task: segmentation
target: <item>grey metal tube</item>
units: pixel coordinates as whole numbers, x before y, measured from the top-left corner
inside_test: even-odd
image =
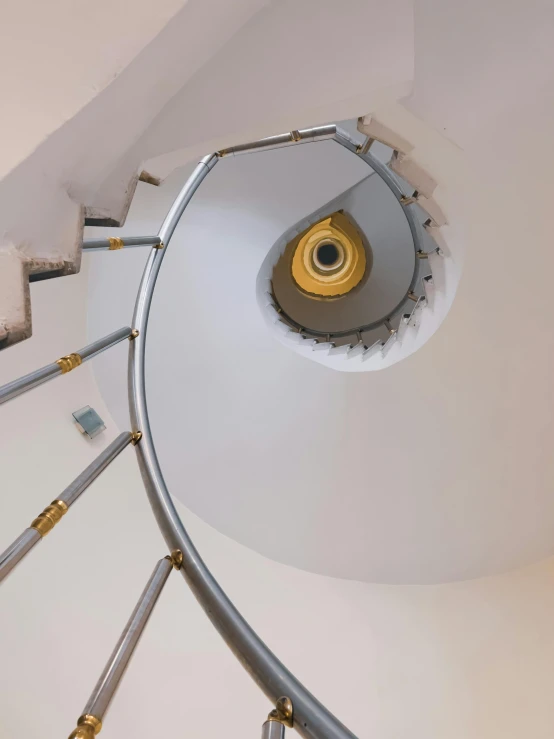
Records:
[[[274,721],[268,720],[262,726],[262,739],[284,739],[285,735],[285,726],[278,721]]]
[[[399,202],[406,196],[398,179],[388,166],[375,157],[372,153],[359,151],[357,142],[351,138],[348,133],[335,126],[334,140],[348,150],[355,154],[369,165],[382,179]],[[420,251],[424,250],[424,239],[423,228],[417,215],[416,204],[401,207],[409,226],[416,255]],[[399,310],[402,306],[409,293],[415,287],[419,273],[416,259],[413,275],[405,297],[399,303],[391,314]]]
[[[88,360],[126,339],[131,335],[132,331],[130,327],[126,326],[115,331],[98,340],[97,340],[77,351],[83,361]]]
[[[123,432],[102,451],[83,471],[55,500],[64,502],[68,509],[90,485],[123,450],[132,440],[133,438],[132,432]],[[0,583],[38,542],[43,538],[37,529],[29,527],[0,555]]]
[[[336,132],[336,126],[332,125],[327,125],[318,127],[296,131],[269,137],[252,142],[231,147],[222,150],[218,153],[220,157],[233,156],[280,148],[327,139],[334,139]]]
[[[143,237],[118,237],[117,241],[121,243],[121,246],[114,246],[113,241],[109,237],[94,239],[85,239],[82,243],[82,249],[86,251],[93,251],[116,250],[122,248],[147,246],[154,247],[158,247],[162,242],[158,236],[145,236]]]
[[[39,532],[35,529],[31,528],[27,528],[23,532],[0,556],[0,582],[2,582],[24,557],[42,538]]]
[[[83,715],[92,715],[102,722],[140,638],[171,571],[173,565],[169,559],[165,558],[158,562],[114,650],[83,711]]]
[[[159,526],[170,550],[179,549],[183,554],[182,572],[195,596],[218,631],[252,677],[273,704],[283,695],[290,696],[294,709],[294,725],[298,732],[307,739],[353,739],[354,735],[337,719],[294,677],[261,640],[237,610],[214,578],[191,541],[174,506],[162,474],[155,449],[147,411],[145,380],[145,343],[148,319],[156,279],[167,248],[152,251],[148,259],[138,293],[133,322],[140,335],[130,344],[129,373],[129,399],[132,429],[142,432],[142,439],[136,446],[139,465],[148,496]],[[218,160],[215,154],[201,161],[179,194],[164,222],[159,233],[166,247],[185,208],[200,184]]]
[[[65,502],[69,508],[91,484],[126,447],[131,443],[134,435],[130,432],[122,432],[95,458],[91,464],[84,469],[72,483],[64,489],[57,499]]]
[[[362,145],[354,139],[351,136],[348,132],[336,126],[332,126],[335,128],[333,139],[339,143],[347,148],[354,153],[361,154]]]
[[[8,383],[0,387],[0,405],[33,388],[51,379],[61,373],[61,367],[55,362],[41,368],[18,379]]]
[[[49,380],[58,375],[63,373],[61,365],[56,361],[18,379],[8,383],[0,387],[0,405]],[[124,327],[88,345],[74,353],[79,356],[83,363],[130,336],[132,332],[131,327]]]

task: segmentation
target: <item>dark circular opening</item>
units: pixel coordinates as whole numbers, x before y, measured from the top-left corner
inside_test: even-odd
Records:
[[[326,242],[318,246],[317,251],[317,258],[320,264],[329,267],[334,265],[339,260],[339,251],[335,244],[330,242]]]

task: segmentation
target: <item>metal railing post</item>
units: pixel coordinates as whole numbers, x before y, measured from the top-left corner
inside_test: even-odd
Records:
[[[103,471],[120,453],[129,443],[133,443],[137,436],[129,432],[123,432],[86,468],[31,524],[0,556],[0,584],[34,546],[56,525],[69,508]]]
[[[0,387],[0,405],[22,394],[27,391],[44,383],[61,374],[66,374],[90,359],[127,338],[132,339],[139,334],[129,327],[123,327],[75,352],[60,358],[54,362]]]
[[[155,248],[163,248],[163,244],[159,236],[146,236],[142,237],[109,237],[94,239],[83,239],[82,246],[83,251],[103,251],[108,250],[110,251],[119,250],[123,248],[149,246]]]
[[[271,720],[268,719],[262,726],[262,739],[284,739],[285,735],[285,729],[284,725],[277,721]]]
[[[100,732],[105,716],[146,625],[173,567],[179,568],[181,563],[180,552],[173,552],[171,556],[166,557],[158,562],[115,648],[82,713],[77,722],[77,726],[68,739],[91,739]]]

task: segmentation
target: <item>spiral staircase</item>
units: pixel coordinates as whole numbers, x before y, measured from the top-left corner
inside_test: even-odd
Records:
[[[49,388],[62,385],[64,376],[84,371],[78,367],[108,351],[119,352],[128,342],[130,429],[118,434],[0,555],[0,580],[11,573],[6,588],[28,569],[38,552],[30,552],[61,521],[63,527],[70,507],[104,471],[115,474],[116,461],[127,447],[133,447],[148,498],[168,553],[157,564],[71,734],[75,739],[89,739],[101,730],[110,731],[110,718],[105,716],[121,683],[120,704],[137,713],[162,712],[163,696],[149,696],[152,704],[130,709],[122,679],[163,590],[167,593],[174,579],[169,577],[173,568],[184,576],[186,583],[229,648],[269,702],[271,711],[262,729],[264,739],[282,739],[286,728],[295,728],[303,737],[351,737],[354,736],[333,714],[342,715],[350,726],[349,712],[338,692],[325,692],[325,668],[315,691],[323,697],[320,703],[294,675],[302,673],[295,664],[291,673],[248,624],[256,621],[249,612],[247,622],[211,573],[195,547],[178,511],[177,500],[170,495],[155,447],[147,408],[146,339],[149,313],[161,264],[170,245],[173,233],[196,190],[212,171],[226,166],[229,159],[244,153],[247,157],[262,156],[262,152],[278,148],[318,147],[324,139],[364,165],[372,177],[379,177],[396,201],[398,211],[407,222],[413,237],[414,271],[405,288],[405,297],[394,309],[379,317],[378,325],[360,323],[335,332],[303,325],[280,303],[273,277],[287,244],[314,223],[324,212],[320,208],[287,229],[268,251],[256,278],[256,300],[266,333],[296,355],[341,372],[362,373],[368,370],[382,370],[413,356],[415,396],[420,393],[418,409],[432,402],[418,358],[430,350],[427,344],[445,322],[436,339],[444,344],[446,335],[460,336],[461,314],[453,309],[463,266],[466,266],[471,286],[480,285],[469,301],[467,292],[463,296],[469,335],[451,348],[470,375],[472,365],[493,354],[492,348],[512,342],[507,303],[491,298],[486,304],[488,312],[479,309],[485,304],[483,297],[497,289],[504,297],[516,297],[518,287],[530,283],[524,278],[532,276],[534,290],[526,290],[526,309],[534,318],[527,322],[526,346],[520,352],[515,341],[509,361],[522,368],[530,354],[537,367],[549,367],[550,345],[546,314],[533,309],[547,288],[548,259],[543,243],[544,212],[548,209],[552,156],[549,147],[548,121],[552,120],[548,93],[550,81],[545,71],[548,56],[548,21],[542,20],[542,32],[537,29],[536,12],[529,8],[520,18],[515,9],[504,9],[519,33],[507,33],[509,44],[515,44],[519,34],[526,39],[530,28],[536,54],[523,74],[509,53],[504,54],[503,38],[499,32],[494,60],[490,63],[489,42],[484,42],[476,29],[497,28],[498,16],[488,8],[465,9],[459,37],[452,31],[453,18],[445,19],[434,3],[420,4],[417,10],[421,30],[416,56],[421,58],[411,98],[404,98],[411,84],[402,59],[392,73],[372,82],[375,98],[357,94],[366,69],[359,54],[372,9],[368,9],[363,22],[353,24],[347,17],[339,29],[345,33],[354,25],[353,76],[343,99],[339,98],[344,75],[337,82],[331,75],[328,106],[317,107],[323,91],[317,87],[308,93],[304,108],[297,100],[285,122],[279,110],[279,98],[275,108],[260,94],[260,106],[247,115],[224,94],[229,79],[217,76],[227,61],[229,75],[241,80],[238,50],[242,48],[255,59],[260,50],[254,41],[289,16],[292,8],[285,2],[264,9],[263,3],[247,2],[223,12],[214,22],[213,36],[205,41],[210,50],[195,47],[194,68],[202,70],[185,83],[187,94],[178,99],[183,79],[173,79],[134,129],[126,127],[141,106],[139,97],[131,103],[124,125],[114,125],[113,141],[103,135],[112,117],[107,102],[117,100],[117,89],[108,89],[101,105],[84,106],[67,127],[49,136],[35,149],[27,142],[28,162],[6,169],[0,215],[5,226],[0,250],[0,350],[19,344],[31,334],[31,284],[79,272],[83,252],[95,258],[95,252],[148,253],[132,320],[81,348],[66,346],[64,356],[0,387],[0,403],[6,403],[53,380]],[[528,716],[534,728],[528,729],[538,739],[549,736],[553,724],[542,692],[551,684],[551,674],[542,663],[552,651],[548,632],[549,596],[545,594],[545,582],[552,582],[549,568],[520,573],[514,576],[524,595],[515,601],[509,594],[508,579],[474,584],[479,597],[465,600],[472,583],[462,583],[459,589],[440,586],[441,574],[414,581],[431,583],[425,597],[438,604],[441,589],[445,599],[439,608],[449,614],[454,631],[449,636],[458,637],[465,653],[456,653],[466,674],[478,674],[484,663],[489,669],[482,682],[501,685],[498,695],[520,697],[526,668],[535,692],[522,698],[521,724],[517,715],[492,703],[491,715],[482,707],[478,718],[465,706],[466,713],[453,727],[441,718],[432,726],[431,733],[478,737],[519,736]],[[495,408],[514,407],[513,424],[490,423],[491,435],[504,436],[503,450],[513,449],[513,455],[494,449],[492,454],[498,469],[506,462],[505,499],[487,489],[491,481],[484,457],[476,453],[466,468],[461,468],[446,492],[438,483],[438,468],[450,459],[453,450],[447,445],[438,450],[436,440],[425,445],[425,464],[412,473],[412,478],[422,477],[431,497],[439,487],[442,498],[425,499],[443,515],[444,499],[455,500],[460,521],[472,504],[467,489],[457,498],[469,469],[483,470],[485,482],[474,494],[494,501],[484,517],[500,518],[522,546],[511,560],[500,555],[487,569],[474,564],[445,579],[465,580],[484,574],[491,577],[551,555],[550,509],[538,492],[548,487],[545,460],[537,428],[550,432],[549,410],[539,420],[522,407],[523,386],[530,397],[524,408],[537,409],[544,385],[540,368],[519,375],[523,382],[513,389],[514,398],[499,398]],[[116,229],[123,225],[138,187],[158,187],[173,167],[213,150],[214,154],[201,158],[156,234],[130,235]],[[401,641],[395,674],[388,674],[387,659],[379,652],[379,639],[371,643],[377,671],[386,676],[375,690],[370,733],[375,733],[374,716],[383,711],[381,728],[384,736],[405,735],[399,708],[387,705],[398,674],[409,674],[403,704],[411,717],[419,715],[417,672],[411,666],[403,673],[400,665],[423,631],[424,616],[414,626],[415,640]],[[537,641],[517,634],[512,647],[514,660],[503,669],[503,644],[494,659],[481,661],[476,645],[467,635],[475,625],[463,614],[474,613],[476,622],[490,623],[487,642],[494,642],[495,631],[502,632],[502,623],[491,613],[503,613],[508,621],[512,612],[516,631],[519,617]],[[493,248],[500,235],[523,234],[536,246],[534,267],[522,260],[521,275],[502,267],[498,251]],[[142,43],[152,41],[134,74],[133,89],[140,89],[141,76],[172,35],[169,23],[163,26],[178,5],[167,3],[157,19],[158,24],[143,30]],[[480,94],[480,68],[485,67],[497,82],[509,77],[518,88],[518,114],[509,116],[497,101]],[[526,461],[529,482],[525,510],[532,509],[529,518],[519,516],[509,477],[512,460],[502,458],[516,455],[516,442],[519,438],[524,449],[517,449]],[[405,479],[402,461],[417,434],[424,436],[415,413],[406,418],[404,429],[398,433],[397,467],[389,468],[390,475]],[[191,45],[199,23],[211,23],[209,11],[192,2],[184,14],[174,18],[173,32],[188,25]],[[285,505],[276,504],[267,528],[278,532],[277,536],[298,538],[295,526],[288,526],[296,512]],[[216,725],[219,732],[241,724],[244,707],[207,716],[204,709],[203,720]],[[475,540],[468,538],[456,561],[477,560],[487,526],[482,520],[476,526]],[[390,613],[397,614],[424,598],[422,592],[388,591],[384,596],[394,601]],[[371,109],[372,113],[357,119],[357,130],[343,130],[339,124],[293,128],[299,122],[341,120]],[[274,605],[276,629],[286,621],[285,613],[294,598],[288,599],[286,577]],[[188,137],[170,125],[179,118],[180,103],[188,101],[194,134]],[[292,44],[290,68],[283,76],[290,81],[295,70],[305,79],[312,79],[311,67],[306,70],[298,56],[301,44]],[[449,413],[465,418],[464,400],[468,389],[459,385],[460,403],[453,409],[445,398],[443,407],[432,405],[443,421]],[[460,81],[467,71],[465,94],[454,100],[433,92],[445,90],[444,79]],[[380,18],[389,42],[405,34],[400,10],[396,31],[386,10]],[[460,69],[460,43],[463,50],[469,36],[474,42],[475,57],[468,71]],[[400,531],[419,502],[406,484]],[[446,375],[445,365],[424,370],[434,381],[433,390],[440,398]],[[75,601],[82,600],[82,614],[92,611],[85,576]],[[501,396],[500,386],[496,389],[494,371],[483,367],[482,385]],[[447,538],[453,529],[450,512],[432,523]],[[298,21],[304,32],[314,18],[313,7],[299,8]],[[429,62],[422,49],[437,51],[445,60],[444,70]],[[108,228],[106,237],[84,238],[85,225]],[[333,675],[335,661],[329,661],[329,679],[333,685],[349,683],[347,674]],[[16,404],[10,403],[7,424],[19,431]],[[326,633],[318,649],[332,652],[336,635]],[[98,141],[87,150],[87,132],[98,123]],[[387,467],[385,459],[367,475],[369,485]],[[502,349],[493,368],[501,377],[507,363]],[[184,49],[174,50],[164,64],[177,67]],[[29,202],[37,202],[37,221],[25,220]],[[266,641],[278,644],[286,663],[294,663],[275,634]],[[365,411],[365,407],[345,404],[348,419]],[[37,709],[36,726],[46,726],[47,707]],[[63,141],[73,141],[64,162],[58,157]],[[201,63],[212,54],[219,55],[217,70]],[[403,405],[407,392],[400,387],[391,405]],[[448,629],[433,610],[431,620],[439,632]],[[512,244],[506,251],[506,264],[520,257]],[[518,424],[528,429],[529,444],[515,432]],[[435,695],[440,697],[448,670],[434,686]],[[485,283],[485,275],[501,275],[503,284]],[[432,649],[418,653],[424,660],[438,659]],[[288,448],[284,466],[302,450]],[[365,725],[358,715],[355,733],[364,735]],[[470,703],[463,679],[455,685]],[[483,334],[469,333],[477,324],[488,328]],[[502,536],[490,543],[504,553]],[[19,523],[10,519],[9,528],[15,538]],[[133,553],[121,552],[121,561],[127,565]],[[197,713],[188,693],[186,711]],[[414,735],[428,734],[423,720]],[[332,23],[338,23],[336,12],[325,9]],[[441,557],[427,558],[430,571]],[[480,109],[478,126],[469,111]],[[514,662],[523,665],[520,676],[514,674]],[[403,47],[406,57],[413,57],[410,45]],[[478,14],[479,25],[465,20]],[[488,654],[484,637],[478,648]],[[187,727],[181,724],[176,732],[186,735]],[[443,40],[455,38],[449,51]],[[341,546],[327,540],[325,549]],[[385,426],[391,420],[375,414]],[[155,31],[163,27],[162,38],[155,37]],[[33,412],[32,405],[24,406],[26,415]],[[535,468],[532,448],[540,460]],[[64,579],[51,574],[60,587]],[[368,521],[368,526],[379,527],[379,521]],[[76,719],[79,705],[70,707]],[[289,91],[292,100],[295,90],[293,80]],[[53,650],[44,648],[51,662]],[[120,80],[119,90],[125,90],[125,80]],[[335,511],[337,521],[341,518],[340,507]],[[483,595],[487,586],[494,596]],[[529,155],[534,144],[540,150]],[[94,531],[86,530],[86,536],[94,537]],[[509,311],[514,310],[514,302],[509,300]],[[271,136],[277,129],[287,133]],[[285,635],[294,642],[292,630]],[[253,143],[238,143],[252,137]],[[299,583],[299,594],[307,583]],[[140,660],[140,649],[132,662]],[[407,694],[414,692],[412,705]],[[377,600],[370,606],[378,611]]]
[[[137,297],[132,327],[123,327],[98,340],[0,388],[0,403],[5,403],[60,375],[67,373],[126,339],[131,342],[129,357],[129,395],[132,431],[121,434],[55,499],[5,551],[0,558],[0,580],[5,578],[39,541],[51,531],[88,487],[129,444],[135,445],[142,477],[157,521],[171,553],[158,562],[132,615],[71,735],[71,739],[89,739],[100,732],[109,706],[141,635],[172,568],[181,571],[210,619],[253,678],[275,705],[263,727],[263,739],[282,739],[285,727],[294,728],[305,737],[349,737],[354,736],[307,691],[268,649],[234,607],[203,562],[184,528],[165,484],[154,446],[147,410],[145,372],[145,342],[149,313],[157,276],[174,231],[196,190],[218,161],[229,156],[331,139],[368,163],[383,177],[407,213],[417,255],[423,259],[429,256],[420,249],[418,222],[410,209],[418,202],[418,186],[425,176],[418,172],[411,184],[415,191],[411,196],[403,193],[396,180],[368,153],[375,136],[370,123],[365,141],[356,141],[335,125],[292,132],[217,152],[202,159],[183,188],[166,217],[157,236],[111,237],[83,241],[83,250],[117,250],[127,247],[147,247],[151,249]],[[415,319],[430,303],[429,294],[415,300],[414,312],[407,315],[406,327],[415,324]],[[390,339],[384,345],[379,341],[377,347],[385,357]],[[361,357],[369,352],[360,339]],[[399,154],[395,149],[390,164],[394,166]],[[429,218],[425,222],[429,228],[439,226]],[[391,329],[391,338],[397,338],[398,330]],[[352,345],[346,345],[346,351],[352,356]]]

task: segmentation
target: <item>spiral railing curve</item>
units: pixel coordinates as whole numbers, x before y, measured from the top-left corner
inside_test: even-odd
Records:
[[[153,249],[146,265],[138,293],[132,325],[139,333],[136,339],[129,345],[129,401],[132,429],[143,434],[136,448],[139,466],[152,509],[170,551],[179,550],[183,556],[181,571],[193,593],[216,628],[243,665],[273,704],[282,696],[288,696],[292,702],[295,729],[307,739],[351,739],[355,736],[339,721],[288,671],[243,618],[212,575],[193,544],[174,506],[165,482],[156,453],[148,416],[145,377],[145,355],[148,318],[157,277],[170,240],[179,221],[196,190],[221,157],[217,153],[202,159],[178,195],[158,234],[165,248]]]
[[[142,246],[152,246],[139,287],[131,327],[124,327],[83,348],[14,381],[0,387],[0,405],[37,386],[73,369],[123,340],[129,339],[128,385],[131,431],[122,432],[30,525],[0,556],[0,583],[60,520],[85,490],[129,444],[134,445],[147,494],[156,519],[171,554],[158,562],[72,734],[70,739],[92,739],[101,729],[105,714],[172,568],[179,570],[211,621],[232,651],[275,707],[264,724],[262,733],[263,739],[283,739],[285,726],[294,728],[306,739],[355,739],[354,735],[308,691],[269,649],[236,609],[205,564],[189,536],[174,506],[160,467],[149,422],[146,393],[145,360],[148,323],[155,286],[166,251],[181,217],[197,189],[219,160],[225,157],[329,139],[334,140],[364,160],[385,182],[402,206],[410,227],[416,251],[420,251],[423,243],[420,223],[413,209],[414,199],[405,195],[400,184],[387,167],[369,153],[369,139],[363,146],[333,124],[284,134],[220,151],[202,159],[176,198],[161,227],[157,236],[122,238],[91,239],[83,241],[83,249],[94,250]]]

